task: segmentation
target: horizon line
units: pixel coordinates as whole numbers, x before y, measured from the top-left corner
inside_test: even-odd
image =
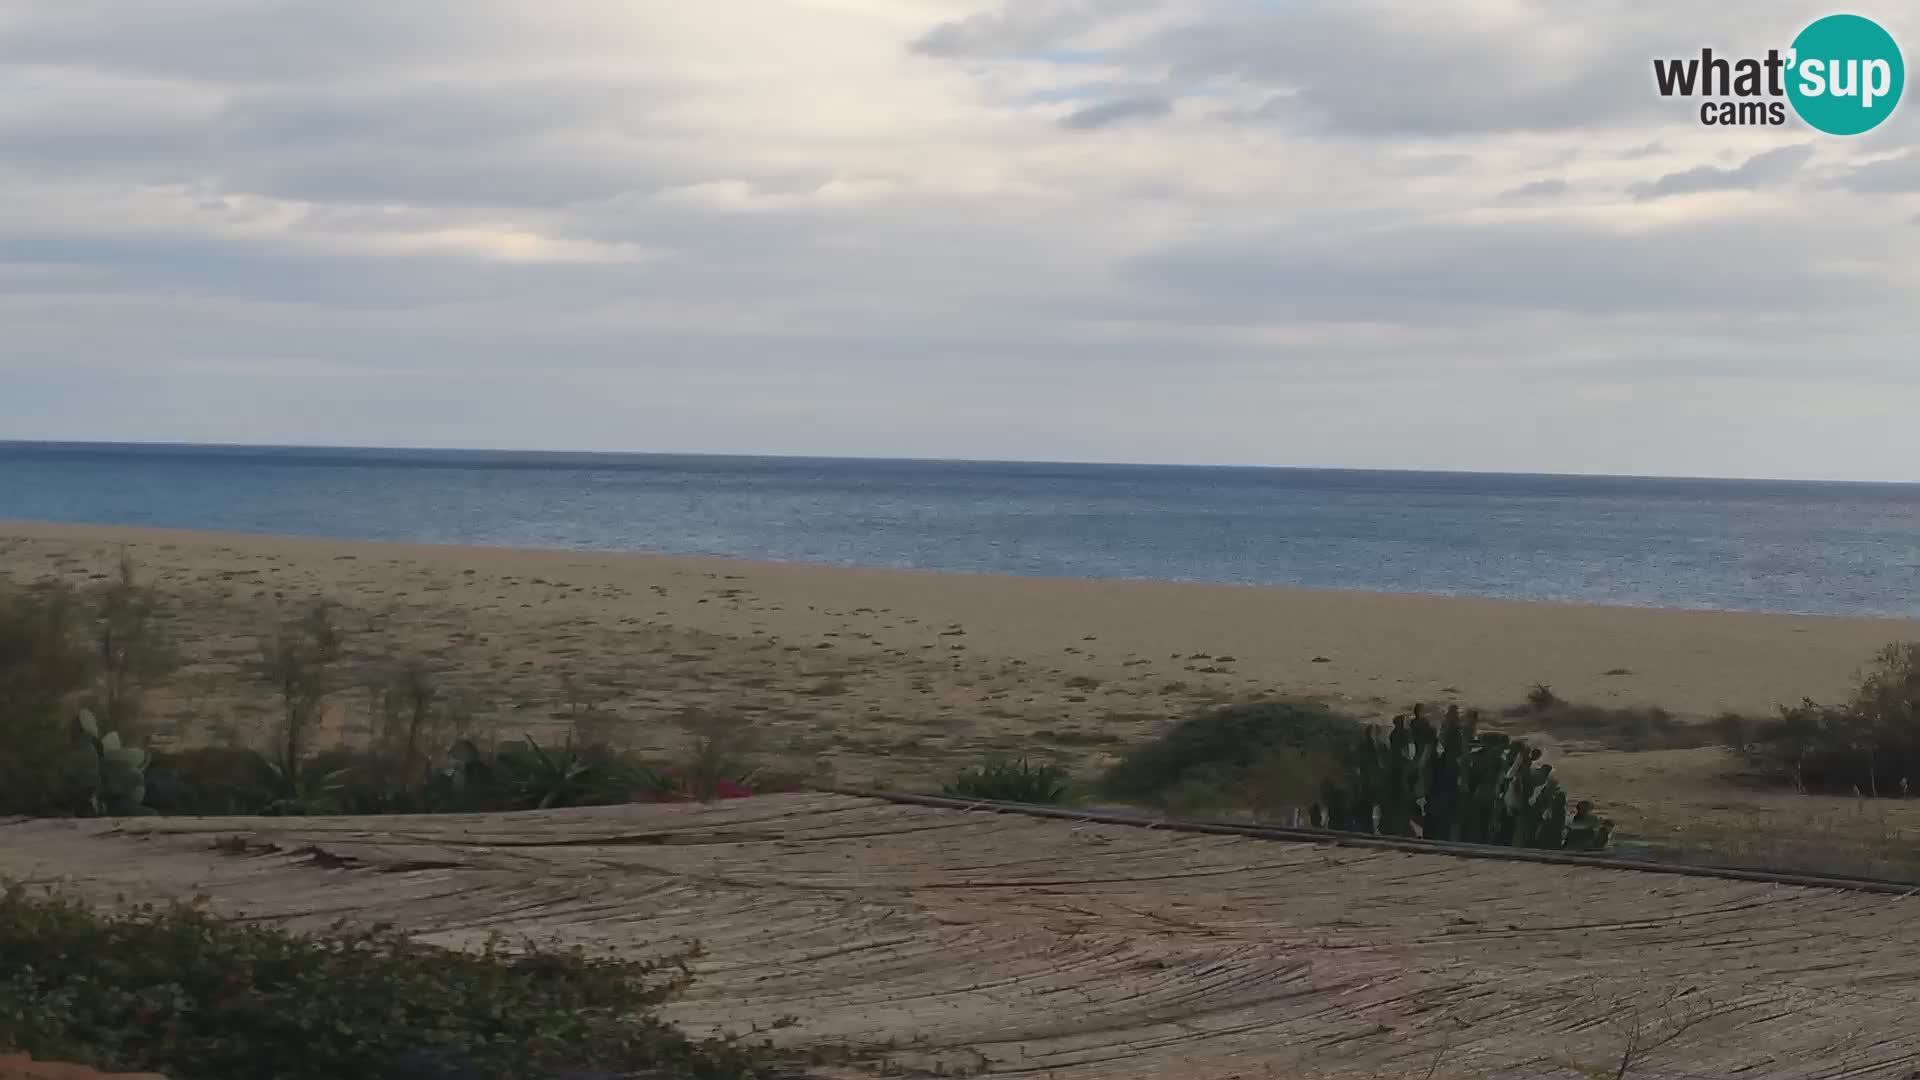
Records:
[[[1405,473],[1451,476],[1468,476],[1796,484],[1821,484],[1896,487],[1920,486],[1920,480],[1871,480],[1840,478],[1796,478],[1765,476],[1708,476],[1689,474],[1647,474],[1600,472],[1548,472],[1420,467],[1126,461],[1109,459],[1050,459],[927,457],[780,452],[770,453],[654,450],[597,450],[514,447],[477,447],[302,443],[205,442],[74,439],[29,439],[0,437],[0,447],[12,446],[375,452],[710,458],[740,460],[824,461],[953,465],[1009,465],[1216,470],[1225,469],[1308,472]]]

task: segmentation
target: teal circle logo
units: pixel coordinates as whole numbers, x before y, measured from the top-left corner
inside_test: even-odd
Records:
[[[1904,60],[1892,36],[1876,22],[1858,15],[1836,14],[1814,21],[1793,40],[1787,94],[1797,114],[1813,128],[1832,135],[1855,135],[1871,130],[1889,118],[1900,100],[1904,86]]]

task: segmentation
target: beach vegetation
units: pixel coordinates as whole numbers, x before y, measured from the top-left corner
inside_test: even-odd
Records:
[[[138,579],[133,563],[122,557],[117,574],[103,587],[83,589],[52,583],[22,588],[0,584],[0,747],[0,812],[37,814],[136,813],[144,811],[146,754],[139,741],[145,694],[178,665],[162,631],[158,596]]]
[[[1067,769],[1055,763],[1036,763],[1027,758],[993,757],[980,764],[961,771],[943,789],[944,794],[957,797],[1044,805],[1068,802],[1072,784],[1071,775]]]
[[[754,787],[757,771],[754,761],[756,734],[753,726],[738,716],[702,716],[691,717],[685,724],[693,742],[679,767],[669,769],[666,777],[673,789],[684,797],[705,801],[738,796]]]
[[[71,814],[84,812],[93,796],[88,761],[75,724],[74,698],[88,687],[92,666],[77,631],[79,616],[76,598],[71,588],[53,585],[21,589],[0,586],[0,752],[0,814]]]
[[[132,744],[141,735],[148,694],[180,666],[180,659],[167,628],[169,615],[156,588],[141,579],[135,562],[123,550],[108,583],[94,590],[82,628],[93,674],[83,704],[94,714],[101,729],[119,733],[122,740]]]
[[[1542,751],[1506,734],[1479,730],[1479,715],[1451,706],[1436,725],[1418,705],[1409,714],[1396,717],[1386,731],[1371,725],[1349,738],[1342,749],[1340,775],[1324,782],[1321,798],[1311,809],[1313,823],[1318,827],[1436,840],[1558,850],[1598,850],[1607,847],[1614,825],[1594,812],[1593,803],[1582,801],[1570,809],[1567,794],[1542,758]]]
[[[1715,745],[1719,736],[1711,725],[1688,722],[1659,707],[1608,707],[1567,701],[1543,684],[1534,686],[1523,703],[1502,711],[1499,726],[1546,734],[1563,743],[1578,743],[1612,750],[1635,751],[1690,749]]]
[[[1841,704],[1821,704],[1807,699],[1797,706],[1782,707],[1776,717],[1754,720],[1725,717],[1716,725],[1723,742],[1765,773],[1791,783],[1797,790],[1826,794],[1855,794],[1868,797],[1909,797],[1920,790],[1920,641],[1890,643],[1873,659],[1850,698]]]
[[[1527,693],[1524,701],[1528,707],[1537,712],[1545,712],[1565,703],[1548,683],[1535,683]]]
[[[462,952],[421,944],[390,928],[335,928],[309,935],[257,922],[219,919],[198,906],[140,906],[121,914],[97,914],[81,904],[11,886],[0,893],[0,1045],[44,1060],[84,1061],[106,1070],[148,1071],[197,1080],[331,1080],[342,1076],[426,1080],[645,1075],[676,1080],[731,1080],[772,1075],[770,1057],[738,1040],[694,1040],[657,1017],[659,1007],[687,985],[692,947],[642,962],[544,943],[493,938],[476,951]]]
[[[328,696],[338,689],[337,669],[344,656],[344,642],[329,603],[317,600],[303,612],[284,620],[260,643],[260,654],[254,668],[256,676],[272,689],[279,701],[281,715],[272,750],[266,760],[269,774],[284,798],[297,799],[303,790],[300,773],[310,754],[310,744]]]
[[[1183,812],[1258,805],[1277,810],[1281,799],[1299,799],[1286,805],[1303,806],[1311,802],[1324,776],[1337,766],[1335,751],[1358,730],[1358,724],[1318,703],[1303,701],[1265,701],[1206,708],[1180,720],[1157,737],[1130,749],[1098,779],[1097,790],[1102,797]]]

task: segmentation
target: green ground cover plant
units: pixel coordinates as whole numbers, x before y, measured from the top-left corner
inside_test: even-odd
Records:
[[[1257,702],[1206,709],[1180,720],[1157,738],[1130,748],[1098,781],[1097,790],[1102,797],[1180,812],[1258,806],[1304,806],[1315,799],[1321,779],[1337,767],[1336,752],[1360,728],[1353,720],[1313,702]]]
[[[0,1046],[44,1060],[84,1061],[109,1070],[159,1072],[179,1080],[405,1080],[645,1076],[671,1080],[739,1080],[773,1075],[767,1055],[734,1041],[690,1039],[654,1015],[659,1005],[686,985],[687,951],[648,963],[593,956],[579,950],[495,939],[477,953],[456,952],[419,944],[392,930],[377,928],[306,935],[255,923],[222,920],[193,907],[143,907],[121,915],[101,915],[79,904],[10,887],[0,891]]]
[[[960,797],[1037,804],[1056,804],[1068,801],[1071,788],[1071,776],[1066,768],[1050,763],[1035,763],[1027,759],[994,758],[959,773],[943,790],[944,794]]]

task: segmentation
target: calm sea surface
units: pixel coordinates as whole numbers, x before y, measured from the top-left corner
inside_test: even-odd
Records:
[[[1920,616],[1920,486],[1366,471],[446,451],[0,443],[0,518],[156,526],[376,540],[657,552],[953,571],[1229,582],[1719,609]]]

